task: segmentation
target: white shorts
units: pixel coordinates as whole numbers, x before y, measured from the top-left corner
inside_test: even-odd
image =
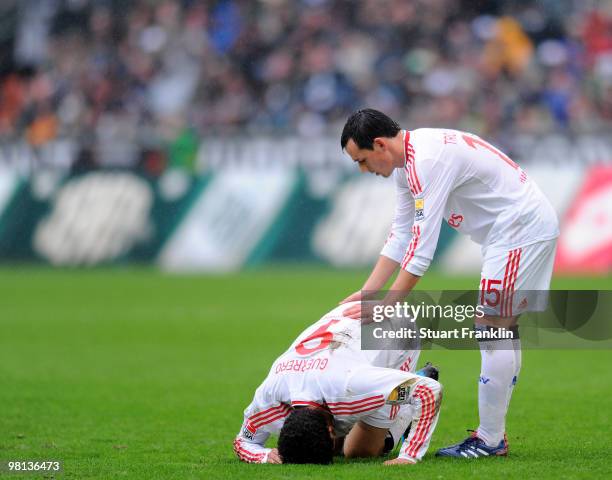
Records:
[[[511,249],[490,246],[485,250],[479,290],[478,304],[483,306],[486,315],[506,317],[511,317],[527,312],[542,311],[546,310],[548,303],[548,294],[554,263],[556,247],[556,239],[554,239]]]

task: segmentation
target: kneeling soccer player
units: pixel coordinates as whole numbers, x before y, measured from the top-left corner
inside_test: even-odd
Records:
[[[409,424],[411,429],[403,442],[397,458],[385,464],[413,464],[425,455],[438,419],[443,387],[436,380],[413,373],[420,351],[414,350],[361,350],[361,322],[341,316],[347,305],[341,305],[301,333],[286,352],[274,362],[265,380],[257,389],[253,400],[244,413],[244,423],[234,442],[234,451],[242,461],[254,463],[309,463],[330,464],[334,454],[343,453],[347,458],[380,456],[398,444]],[[265,448],[265,443],[270,434],[279,433],[278,449]]]

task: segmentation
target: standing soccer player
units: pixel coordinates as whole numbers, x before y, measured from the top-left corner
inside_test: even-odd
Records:
[[[532,298],[518,293],[548,291],[559,229],[555,212],[535,183],[505,154],[475,135],[455,130],[422,128],[413,131],[401,130],[399,124],[379,111],[364,108],[350,116],[342,132],[341,145],[362,171],[393,178],[396,186],[397,200],[395,216],[390,233],[373,270],[361,289],[348,297],[342,302],[360,300],[363,292],[378,292],[400,266],[400,270],[383,302],[391,305],[407,296],[430,265],[436,248],[443,219],[458,232],[466,234],[482,246],[481,299],[487,315],[477,319],[475,328],[484,330],[511,329],[515,338],[480,341],[481,367],[479,386],[479,406],[480,426],[465,441],[438,451],[436,455],[466,458],[507,455],[508,447],[505,431],[505,420],[511,395],[521,367],[521,352],[517,321],[522,312],[543,310],[546,304],[541,295]],[[348,308],[343,314],[367,321],[370,314],[362,310],[359,302]]]

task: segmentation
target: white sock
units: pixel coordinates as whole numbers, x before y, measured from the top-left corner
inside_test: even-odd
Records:
[[[508,406],[514,389],[514,387],[518,380],[521,367],[522,363],[522,354],[521,343],[520,338],[512,340],[513,349],[515,361],[515,368],[514,375],[512,381],[512,387],[508,391],[507,402]]]
[[[481,372],[479,382],[479,410],[480,424],[476,433],[489,447],[497,446],[504,437],[505,429],[505,419],[513,388],[513,379],[520,368],[520,362],[517,369],[517,355],[513,343],[518,340],[504,339],[505,340],[480,341],[481,359]],[[518,350],[518,357],[520,360],[520,350]]]

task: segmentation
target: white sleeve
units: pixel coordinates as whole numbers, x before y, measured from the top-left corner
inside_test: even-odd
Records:
[[[412,238],[401,262],[401,268],[418,276],[422,276],[428,268],[434,255],[437,245],[444,213],[448,197],[455,183],[457,174],[452,167],[452,162],[444,162],[442,156],[435,159],[424,159],[416,162],[414,173],[418,179],[419,188],[414,200],[414,223],[412,227]]]
[[[398,386],[414,379],[415,383],[420,378],[412,373],[394,369],[364,365],[352,370],[347,379],[346,392],[351,392],[346,397],[327,404],[333,414],[341,416],[351,413],[357,413],[361,414],[360,420],[374,427],[386,429],[390,428],[395,422],[394,416],[390,415],[390,409],[385,407],[399,402],[390,402],[389,397]],[[402,402],[407,402],[409,398],[403,398]]]
[[[245,436],[246,420],[240,432],[236,437],[233,444],[234,451],[240,460],[249,463],[266,463],[269,453],[272,450],[264,447],[265,443],[270,434],[263,430],[261,430],[251,436],[246,429],[247,434]]]
[[[409,435],[405,438],[398,454],[398,458],[402,458],[410,461],[414,463],[422,459],[428,448],[439,418],[440,406],[442,399],[442,385],[435,380],[424,377],[419,377],[410,388],[410,402],[413,407],[412,414],[413,414],[412,423]],[[400,385],[397,390],[400,395],[404,385]]]
[[[363,413],[361,420],[370,425],[380,428],[392,428],[395,419],[384,406],[393,405],[397,407],[404,405],[410,405],[413,417],[411,430],[401,447],[398,457],[414,462],[419,461],[428,449],[431,438],[437,424],[442,396],[442,385],[435,380],[408,372],[392,369],[368,366],[354,369],[348,378],[346,390],[351,392],[351,397],[341,402],[327,404],[335,415],[341,415],[347,413]]]
[[[265,443],[271,433],[278,433],[284,421],[284,419],[292,409],[286,404],[277,402],[271,405],[258,406],[255,401],[245,410],[243,424],[240,431],[236,437],[233,444],[234,451],[240,460],[249,463],[266,463],[271,449],[265,447]]]
[[[382,249],[380,254],[393,260],[400,264],[411,239],[411,230],[414,220],[414,200],[405,179],[402,169],[395,169],[394,174],[396,193],[396,202],[394,219],[387,239]]]

